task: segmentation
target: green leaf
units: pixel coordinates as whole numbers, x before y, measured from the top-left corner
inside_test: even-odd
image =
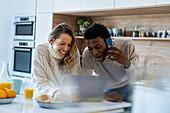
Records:
[[[84,24],[84,20],[82,19],[78,19],[77,22],[78,25],[83,25]]]

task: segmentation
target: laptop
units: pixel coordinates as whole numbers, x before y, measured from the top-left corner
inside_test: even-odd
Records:
[[[68,99],[69,99],[73,101],[93,101],[91,102],[98,101],[102,101],[104,98],[104,90],[106,87],[107,77],[103,76],[96,76],[74,75],[65,75],[64,78],[61,90],[61,94]]]

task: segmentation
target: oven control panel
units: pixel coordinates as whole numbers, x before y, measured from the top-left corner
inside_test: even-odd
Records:
[[[28,47],[26,48],[30,47],[28,48],[34,48],[35,46],[35,45],[34,41],[14,41],[13,46],[14,47]]]
[[[19,42],[19,46],[28,46],[28,42]]]
[[[31,21],[35,21],[36,20],[35,17],[35,16],[24,17],[26,16],[20,17],[21,16],[17,17],[19,16],[15,17],[14,21],[16,22],[14,23],[20,22]]]

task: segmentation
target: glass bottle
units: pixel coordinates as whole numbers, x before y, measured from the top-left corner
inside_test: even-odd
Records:
[[[138,26],[135,26],[135,32],[134,30],[132,34],[133,36],[134,37],[139,37],[139,35]]]
[[[9,72],[9,70],[10,62],[6,61],[2,61],[2,69],[0,73],[0,83],[3,83],[5,87],[6,88],[11,89],[12,85],[11,80],[10,81],[11,76]]]

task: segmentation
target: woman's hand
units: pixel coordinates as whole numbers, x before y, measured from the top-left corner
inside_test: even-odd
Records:
[[[107,58],[111,59],[112,60],[116,61],[121,64],[125,66],[124,67],[125,69],[129,68],[131,64],[129,60],[128,59],[121,50],[115,47],[113,47],[109,46],[110,49],[113,49],[111,50],[109,50],[105,53],[107,54]]]
[[[105,94],[105,98],[107,101],[116,102],[123,102],[122,98],[120,94],[118,92],[114,91],[115,92],[106,92]]]
[[[60,94],[60,90],[57,90],[53,93],[52,98],[58,98],[58,97]]]

